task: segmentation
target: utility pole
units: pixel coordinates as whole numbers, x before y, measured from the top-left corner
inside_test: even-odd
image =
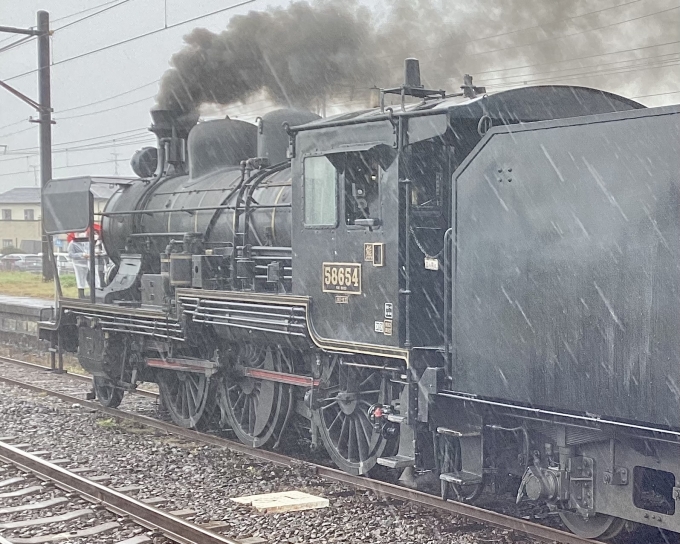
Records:
[[[38,11],[37,18],[38,42],[38,69],[40,141],[40,155],[41,189],[52,179],[52,119],[51,96],[50,51],[50,36],[49,13],[45,11]],[[48,239],[44,231],[44,219],[45,215],[41,198],[42,250],[42,272],[44,280],[53,280],[53,267],[50,261],[52,254],[50,250]]]
[[[0,32],[32,36],[36,36],[38,40],[38,103],[3,81],[0,81],[0,86],[37,110],[39,114],[39,119],[30,121],[40,123],[40,156],[41,188],[45,186],[52,177],[52,148],[51,127],[54,122],[52,119],[50,79],[50,41],[49,13],[45,11],[39,11],[37,15],[37,29],[0,26]],[[50,260],[52,256],[47,237],[44,232],[44,210],[41,210],[42,240],[42,271],[44,280],[53,280],[53,268]]]

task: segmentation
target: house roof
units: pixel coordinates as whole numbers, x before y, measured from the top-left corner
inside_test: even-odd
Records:
[[[40,187],[18,187],[0,194],[0,204],[40,204],[41,191]],[[108,200],[113,194],[117,190],[118,186],[97,183],[91,185],[91,191],[96,199],[101,200]],[[112,184],[116,181],[112,179]]]

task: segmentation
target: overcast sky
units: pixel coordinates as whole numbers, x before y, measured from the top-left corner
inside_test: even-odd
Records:
[[[159,78],[167,68],[171,55],[182,47],[182,36],[197,26],[220,32],[234,14],[288,4],[290,0],[255,0],[230,10],[166,29],[176,24],[235,4],[236,0],[68,0],[0,0],[0,25],[26,27],[35,25],[37,10],[49,10],[55,34],[52,39],[52,101],[56,123],[53,129],[55,178],[84,174],[109,175],[131,175],[129,159],[134,150],[155,141],[146,130],[150,122],[148,111],[153,104]],[[678,103],[680,97],[680,76],[678,65],[680,53],[680,20],[676,0],[573,0],[574,15],[588,11],[588,7],[623,6],[615,12],[625,22],[597,31],[608,52],[643,47],[639,52],[610,57],[598,66],[625,67],[628,60],[652,55],[665,62],[654,72],[620,72],[604,81],[598,79],[597,70],[582,78],[568,79],[565,83],[602,87],[631,97],[644,95],[639,101],[650,106]],[[26,121],[36,113],[28,106],[0,88],[0,192],[19,186],[32,186],[39,180],[37,147],[39,127]],[[36,69],[37,53],[35,40],[5,51],[1,51],[20,37],[0,33],[0,78],[37,100],[37,78],[35,72],[16,77]],[[474,74],[487,66],[491,59],[480,55],[460,69]],[[647,14],[676,23],[664,25],[662,34],[645,32],[655,20]],[[258,114],[253,107],[230,108],[230,114],[252,119]],[[156,30],[154,34],[78,58],[72,58]],[[57,29],[109,6],[109,10],[62,29]],[[380,0],[363,0],[367,5],[384,6]],[[458,1],[448,0],[452,7],[462,6]],[[476,28],[475,32],[484,36],[484,28]],[[543,0],[544,6],[560,0]]]

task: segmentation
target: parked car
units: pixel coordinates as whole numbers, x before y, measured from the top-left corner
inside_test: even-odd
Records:
[[[70,274],[74,273],[72,260],[65,254],[56,254],[55,257],[59,274]]]
[[[0,260],[0,268],[3,270],[18,270],[17,264],[25,259],[29,255],[23,254],[9,254],[4,256]]]
[[[14,270],[22,271],[35,272],[42,272],[42,257],[38,255],[28,255],[22,255],[23,258],[18,260],[14,264]]]

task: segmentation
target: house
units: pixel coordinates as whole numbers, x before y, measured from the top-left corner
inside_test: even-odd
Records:
[[[0,194],[0,243],[2,248],[12,247],[20,249],[29,253],[39,253],[41,249],[41,187],[19,187]],[[93,184],[91,188],[94,198],[94,208],[95,214],[100,213],[104,208],[108,200],[118,187],[114,184],[118,181],[112,178],[111,184]],[[65,237],[55,237],[56,250],[65,249]]]

